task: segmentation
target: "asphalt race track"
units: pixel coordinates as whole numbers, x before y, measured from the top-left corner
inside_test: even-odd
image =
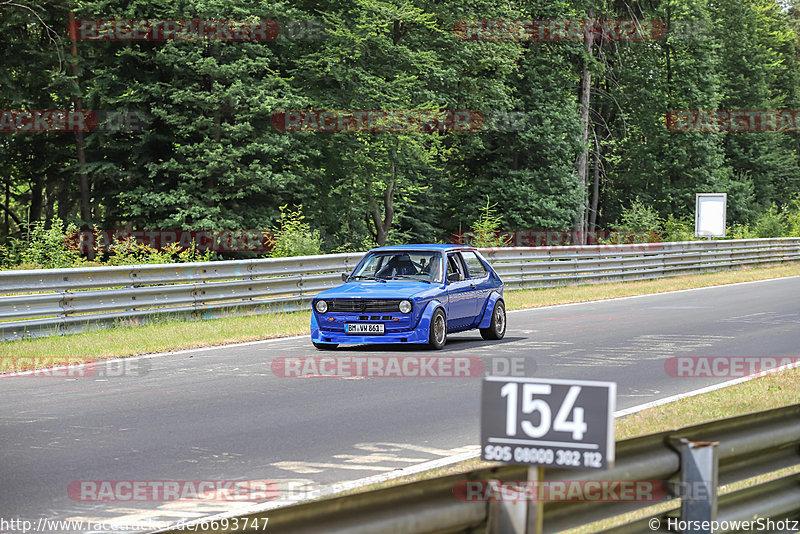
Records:
[[[484,342],[476,332],[451,336],[443,352],[403,347],[358,346],[322,354],[304,337],[190,351],[133,360],[126,376],[68,378],[18,377],[0,379],[0,451],[0,518],[85,520],[157,526],[161,522],[192,518],[251,505],[239,502],[85,502],[72,499],[66,490],[71,482],[86,480],[275,480],[283,491],[295,492],[390,471],[476,448],[479,440],[480,378],[283,378],[274,374],[270,364],[278,357],[327,356],[443,356],[480,358],[487,369],[519,357],[536,376],[617,381],[619,410],[731,379],[729,378],[674,378],[665,371],[665,359],[676,356],[796,356],[800,350],[800,277],[508,313],[508,335],[500,342]]]

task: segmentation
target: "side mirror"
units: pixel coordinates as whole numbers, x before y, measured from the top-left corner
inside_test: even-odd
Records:
[[[448,283],[452,282],[456,282],[460,281],[460,274],[456,272],[452,272],[447,275],[447,279]]]
[[[349,274],[345,272],[344,271],[341,275],[342,281],[347,281]]]

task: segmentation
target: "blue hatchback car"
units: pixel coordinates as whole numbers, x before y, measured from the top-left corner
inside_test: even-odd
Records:
[[[506,316],[503,295],[503,281],[475,248],[458,245],[401,245],[376,248],[369,251],[349,275],[343,275],[344,284],[316,295],[312,302],[311,335],[314,346],[321,350],[332,349],[341,344],[387,343],[406,344],[426,344],[435,349],[445,346],[447,334],[478,328],[484,339],[502,339],[506,329]]]

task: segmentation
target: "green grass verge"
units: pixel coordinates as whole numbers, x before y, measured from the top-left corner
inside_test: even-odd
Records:
[[[616,426],[616,440],[622,440],[646,434],[671,430],[724,418],[796,404],[800,404],[800,369],[796,368],[769,375],[739,384],[652,408],[618,419]]]
[[[51,362],[69,363],[187,349],[295,335],[307,334],[309,330],[310,312],[296,312],[223,318],[203,321],[163,321],[137,326],[121,327],[69,335],[4,342],[0,342],[0,371],[7,370],[20,358]],[[800,275],[800,264],[779,265],[653,280],[514,291],[508,291],[506,295],[507,309],[513,310],[576,302],[581,302],[756,280]]]

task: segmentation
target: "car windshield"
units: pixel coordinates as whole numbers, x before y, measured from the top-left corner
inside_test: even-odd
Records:
[[[363,261],[351,277],[353,279],[366,279],[389,280],[408,279],[426,282],[442,282],[442,275],[441,254],[434,251],[384,251],[370,253]]]

